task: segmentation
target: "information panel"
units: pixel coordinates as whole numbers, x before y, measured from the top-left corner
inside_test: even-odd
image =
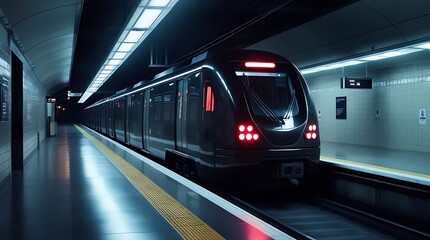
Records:
[[[3,77],[0,77],[0,109],[0,121],[8,121],[9,119],[9,81]]]
[[[336,119],[347,119],[347,97],[345,96],[341,97],[336,97]]]
[[[372,89],[372,78],[365,77],[360,78],[354,77],[342,77],[341,80],[341,88],[347,88],[366,89]]]

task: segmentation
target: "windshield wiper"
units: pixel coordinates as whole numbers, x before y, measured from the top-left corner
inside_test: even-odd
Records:
[[[245,76],[248,81],[246,82],[242,81],[250,95],[252,99],[268,118],[275,122],[276,122],[282,126],[284,123],[284,121],[283,120],[278,118],[278,117],[258,96],[251,88],[248,83],[249,81],[248,77],[246,74]]]
[[[292,110],[293,104],[297,102],[296,96],[295,94],[295,90],[293,90],[292,96],[292,100],[288,107],[287,111],[284,116],[283,119],[284,120],[288,119],[290,118],[292,114]]]

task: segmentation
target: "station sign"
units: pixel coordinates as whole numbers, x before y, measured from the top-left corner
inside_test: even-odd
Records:
[[[426,124],[426,109],[419,109],[419,124],[424,125]]]
[[[341,80],[341,89],[346,88],[365,89],[372,89],[372,78],[368,77],[342,77]]]
[[[56,98],[49,98],[48,96],[47,101],[47,103],[56,103]]]
[[[341,96],[343,97],[336,97],[336,119],[341,119],[346,120],[347,118],[347,97],[345,96]]]

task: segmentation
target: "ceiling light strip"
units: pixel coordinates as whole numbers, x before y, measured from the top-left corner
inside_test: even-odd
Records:
[[[312,67],[308,67],[301,69],[301,73],[304,74],[314,73],[334,69],[349,66],[355,65],[363,63],[385,59],[404,55],[420,51],[427,49],[430,49],[430,41],[426,42],[416,43],[410,45],[379,52],[365,55],[361,55],[358,57],[354,57],[347,60],[340,61],[336,62]]]
[[[142,0],[126,25],[104,63],[78,102],[79,103],[83,103],[105,83],[109,78],[146,38],[170,11],[179,0]]]

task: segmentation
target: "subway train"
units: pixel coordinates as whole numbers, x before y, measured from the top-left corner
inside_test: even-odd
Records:
[[[215,54],[207,52],[193,58],[190,64],[171,68],[155,76],[153,80],[141,82],[110,97],[97,102],[84,109],[84,124],[93,129],[124,144],[150,155],[189,178],[196,178],[208,181],[229,181],[233,178],[272,179],[300,183],[316,174],[320,157],[320,142],[316,111],[304,79],[296,67],[288,60],[278,55],[268,52],[248,50],[241,50]]]

